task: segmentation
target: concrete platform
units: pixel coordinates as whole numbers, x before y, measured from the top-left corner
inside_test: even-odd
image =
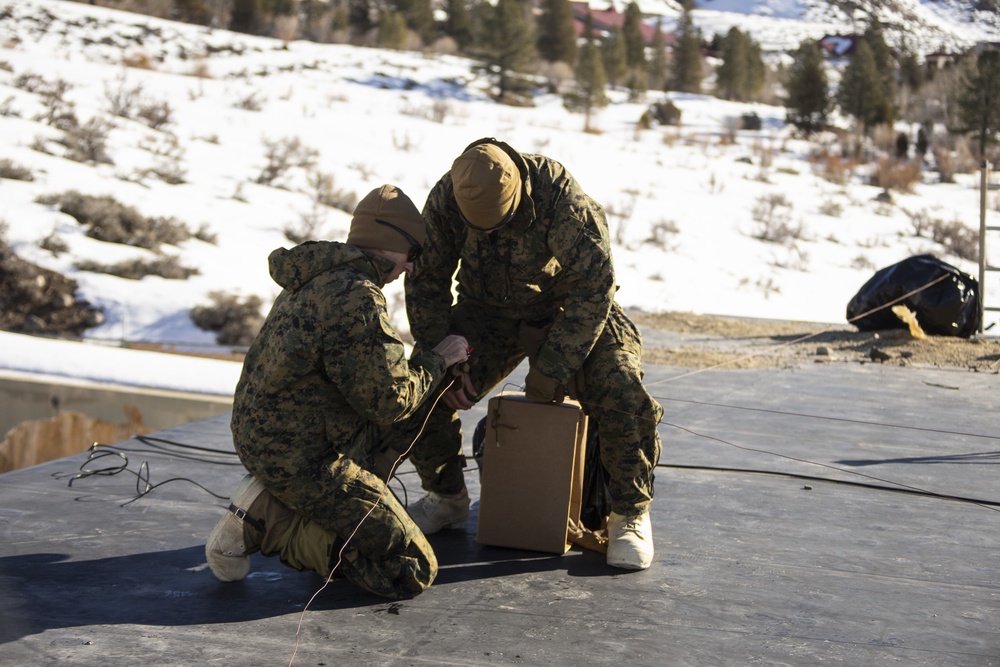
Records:
[[[442,566],[436,585],[410,602],[391,602],[364,593],[339,579],[320,592],[321,579],[254,555],[251,575],[243,583],[221,584],[210,574],[203,555],[205,537],[220,516],[224,502],[194,484],[226,496],[242,473],[233,456],[129,441],[126,470],[68,482],[87,464],[85,454],[0,476],[0,665],[1000,665],[1000,375],[874,365],[819,364],[781,370],[713,371],[683,377],[684,370],[659,366],[646,369],[651,392],[662,400],[667,416],[660,427],[665,447],[653,507],[656,559],[650,570],[634,573],[608,569],[601,555],[578,549],[562,557],[481,546],[475,542],[475,514],[464,531],[451,531],[431,538]],[[157,438],[231,452],[227,415],[156,433]],[[156,484],[179,477],[131,503],[136,493],[136,473]],[[414,474],[401,474],[406,494],[412,501],[420,493]],[[126,465],[126,460],[108,456],[89,464],[91,469]],[[474,409],[465,421],[467,434],[484,411]],[[472,496],[479,497],[476,472],[467,473]]]

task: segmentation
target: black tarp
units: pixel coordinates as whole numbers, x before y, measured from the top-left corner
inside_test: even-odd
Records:
[[[921,327],[927,334],[965,337],[969,337],[978,331],[980,324],[980,290],[976,279],[930,254],[922,254],[907,259],[878,271],[863,285],[847,306],[847,319],[861,331],[906,328],[906,324],[892,312],[891,305],[901,303],[914,312]]]

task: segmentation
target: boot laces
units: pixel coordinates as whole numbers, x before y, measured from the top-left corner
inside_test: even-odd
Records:
[[[638,514],[634,516],[628,516],[624,517],[617,530],[617,537],[623,537],[630,532],[642,538],[642,533]]]

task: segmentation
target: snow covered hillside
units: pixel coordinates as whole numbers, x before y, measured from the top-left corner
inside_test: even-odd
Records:
[[[93,338],[200,345],[213,343],[215,335],[195,328],[188,315],[193,306],[208,304],[211,291],[260,296],[268,305],[278,290],[267,274],[266,257],[275,247],[292,245],[284,232],[314,226],[317,236],[344,239],[351,214],[320,202],[322,193],[350,203],[384,182],[397,184],[421,206],[428,191],[470,141],[492,135],[525,152],[542,152],[563,162],[591,195],[606,205],[611,229],[622,305],[652,311],[681,311],[843,323],[846,303],[874,270],[918,253],[931,252],[975,275],[975,264],[951,255],[916,229],[919,221],[940,220],[978,229],[978,175],[959,173],[955,183],[941,184],[929,170],[911,194],[895,194],[893,203],[880,202],[860,170],[840,185],[818,175],[808,157],[819,147],[793,138],[781,108],[725,102],[706,96],[667,94],[683,112],[681,126],[639,130],[636,123],[656,93],[639,105],[614,92],[614,103],[596,116],[597,133],[583,133],[583,117],[566,112],[558,96],[541,96],[533,109],[497,105],[487,96],[487,85],[462,58],[258,38],[57,0],[18,0],[0,12],[0,157],[29,171],[33,180],[0,180],[0,217],[9,243],[22,258],[79,280],[81,296],[104,310],[106,321],[86,334]],[[77,268],[86,260],[107,263],[156,257],[152,250],[94,240],[74,219],[38,199],[70,191],[110,196],[148,216],[171,217],[205,233],[163,251],[197,273],[185,280],[150,277],[132,280]],[[42,92],[62,81],[65,99],[80,122],[107,122],[107,163],[89,164],[68,159],[62,132],[44,119],[50,103]],[[167,111],[168,121],[153,129],[147,118],[115,116],[109,109],[126,94],[138,104]],[[699,21],[738,4],[770,9],[778,21],[807,3],[712,1],[720,10],[699,10]],[[303,159],[267,184],[268,151],[295,146]],[[763,119],[762,130],[731,133],[732,120],[750,111]],[[399,282],[387,289],[399,328],[406,330]],[[781,225],[788,233],[767,241],[764,228]],[[23,85],[30,75],[46,85],[33,91]],[[43,248],[53,237],[63,242],[64,252]],[[1000,224],[996,203],[989,212],[992,225]]]

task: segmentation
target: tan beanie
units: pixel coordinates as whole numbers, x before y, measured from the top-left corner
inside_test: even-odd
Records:
[[[463,215],[468,223],[477,228],[488,230],[498,226],[520,204],[521,178],[517,168],[510,156],[496,145],[487,143],[471,147],[453,162],[451,174],[456,200]]]
[[[408,253],[414,244],[422,247],[426,236],[426,232],[424,222],[418,210],[408,196],[394,185],[384,185],[367,194],[355,208],[347,240],[348,244],[364,248]]]

